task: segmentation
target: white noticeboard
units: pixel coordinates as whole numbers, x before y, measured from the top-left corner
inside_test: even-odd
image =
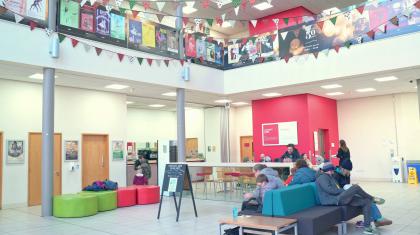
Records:
[[[176,192],[177,186],[177,180],[179,179],[175,178],[171,178],[169,179],[168,192]]]
[[[314,135],[313,133],[314,139],[314,150],[317,151],[318,151],[318,135],[317,131],[314,131]],[[334,147],[333,145],[332,147]]]
[[[278,123],[279,135],[279,139],[280,145],[284,145],[293,144],[297,145],[298,143],[298,137],[297,126],[297,122],[280,122],[282,123]]]

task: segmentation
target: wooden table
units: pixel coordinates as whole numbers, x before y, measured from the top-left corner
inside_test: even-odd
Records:
[[[228,218],[220,220],[219,221],[220,235],[222,235],[222,226],[227,225],[240,226],[240,235],[242,235],[245,229],[246,233],[257,234],[268,234],[262,232],[268,231],[272,234],[276,235],[289,229],[294,228],[294,234],[296,235],[298,234],[297,227],[297,220],[295,219],[280,218],[259,216],[238,216],[236,219],[232,218]]]

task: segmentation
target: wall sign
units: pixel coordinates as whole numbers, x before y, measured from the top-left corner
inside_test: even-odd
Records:
[[[265,123],[267,124],[262,124],[262,138],[263,146],[271,146],[280,145],[279,136],[279,128],[278,123]]]
[[[298,141],[297,122],[282,122],[280,123],[268,123],[262,124],[262,138],[263,146],[271,146],[284,145],[293,144],[297,145]]]

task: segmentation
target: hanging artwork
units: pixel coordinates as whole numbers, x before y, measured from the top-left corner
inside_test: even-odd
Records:
[[[26,3],[26,16],[41,20],[46,20],[47,14],[47,0],[27,0]]]
[[[239,51],[239,44],[237,43],[233,44],[228,46],[228,62],[229,64],[238,63],[240,58]]]
[[[113,160],[124,160],[124,145],[123,141],[112,141],[112,152]]]
[[[74,28],[79,28],[79,13],[80,7],[79,3],[74,1],[62,0],[60,6],[60,24],[66,26]]]
[[[179,45],[176,34],[176,31],[174,31],[168,30],[167,35],[167,50],[171,52],[178,53],[179,49]]]
[[[142,25],[140,21],[137,21],[133,19],[130,19],[129,22],[129,36],[128,41],[129,47],[138,49],[142,43]]]
[[[142,26],[142,40],[143,46],[154,48],[156,47],[155,34],[155,25],[154,25],[147,23],[143,23]]]
[[[23,164],[24,162],[24,141],[22,140],[8,140],[7,143],[7,156],[6,160],[8,164]]]
[[[79,142],[76,140],[66,140],[68,141],[64,141],[64,145],[65,151],[64,149],[65,155],[65,161],[78,161],[79,159]]]
[[[98,7],[96,11],[96,33],[102,36],[109,36],[110,34],[110,16],[109,12],[105,9],[101,7],[101,8]]]
[[[94,33],[95,28],[94,25],[95,15],[94,10],[93,8],[86,5],[80,9],[80,29],[84,31]]]
[[[156,30],[156,39],[157,49],[159,49],[163,51],[166,51],[167,49],[168,38],[167,37],[167,30],[163,28],[159,27],[157,27]]]
[[[125,34],[126,36],[125,29],[125,20],[124,16],[118,14],[112,13],[110,15],[111,22],[110,23],[110,33],[111,37],[117,39],[121,40],[125,40]]]
[[[207,56],[206,60],[210,62],[215,62],[215,45],[216,44],[207,42],[206,45],[207,43]]]

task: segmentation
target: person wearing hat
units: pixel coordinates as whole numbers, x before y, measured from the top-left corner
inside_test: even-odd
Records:
[[[372,221],[372,211],[371,204],[374,203],[378,204],[382,204],[386,201],[384,199],[372,196],[364,191],[359,185],[353,185],[346,190],[340,187],[340,186],[334,178],[334,174],[335,168],[331,163],[325,163],[322,168],[322,172],[317,175],[316,184],[319,197],[321,204],[326,206],[331,205],[349,205],[362,208],[363,212],[364,219],[363,223],[364,229],[364,234],[376,234],[376,232],[371,225]]]
[[[352,161],[349,159],[344,159],[346,160],[342,161],[341,165],[335,169],[335,171],[333,175],[335,179],[341,188],[345,188],[345,185],[350,185],[350,172],[351,172],[353,168]],[[375,203],[371,203],[372,217],[372,221],[374,221],[375,227],[379,227],[389,225],[391,225],[393,221],[383,217],[378,207]],[[362,228],[363,226],[363,221],[359,221],[356,223],[356,227]]]

